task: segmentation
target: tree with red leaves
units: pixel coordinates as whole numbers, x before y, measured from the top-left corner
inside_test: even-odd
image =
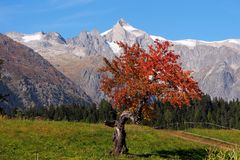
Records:
[[[143,49],[137,44],[130,46],[122,42],[116,42],[121,47],[123,52],[119,57],[115,57],[111,62],[104,57],[105,67],[100,68],[100,72],[107,73],[102,77],[101,84],[101,88],[104,93],[112,99],[113,106],[119,108],[125,107],[126,109],[120,114],[119,119],[113,122],[105,121],[106,126],[115,127],[115,131],[113,136],[114,146],[112,153],[116,155],[122,154],[128,152],[125,139],[126,137],[126,133],[124,128],[125,124],[128,119],[138,124],[143,118],[150,119],[156,106],[155,102],[159,101],[163,103],[167,102],[175,106],[180,107],[183,105],[189,105],[190,100],[201,98],[202,93],[198,86],[197,82],[193,80],[190,71],[184,71],[181,67],[181,65],[178,61],[179,55],[174,54],[171,43],[167,41],[163,42],[156,40],[153,45],[149,46],[147,51]]]

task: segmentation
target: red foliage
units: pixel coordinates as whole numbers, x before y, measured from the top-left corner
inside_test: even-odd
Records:
[[[118,107],[125,105],[129,110],[136,110],[141,100],[149,100],[149,98],[153,96],[163,103],[168,102],[173,105],[180,107],[184,104],[189,105],[190,99],[200,99],[202,93],[198,87],[198,83],[192,79],[191,71],[184,71],[178,61],[179,56],[174,54],[174,51],[169,48],[173,45],[169,41],[163,42],[155,41],[155,46],[149,46],[149,51],[145,51],[137,44],[130,46],[121,42],[117,42],[119,46],[124,50],[120,57],[116,57],[110,62],[105,58],[106,65],[100,69],[100,71],[110,73],[102,77],[101,88],[107,95],[113,99],[113,106]],[[146,103],[143,109],[145,116],[149,116],[150,112],[149,111],[153,109],[153,103]]]

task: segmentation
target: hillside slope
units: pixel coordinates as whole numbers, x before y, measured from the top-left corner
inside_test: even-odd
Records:
[[[85,92],[51,65],[51,64],[30,48],[23,45],[14,41],[8,37],[4,35],[0,35],[0,58],[4,61],[2,73],[3,78],[0,87],[0,92],[5,94],[9,94],[8,101],[7,103],[1,103],[1,106],[8,107],[25,107],[38,106],[36,107],[52,105],[73,104],[73,103],[80,104],[91,103],[91,99],[87,96]]]

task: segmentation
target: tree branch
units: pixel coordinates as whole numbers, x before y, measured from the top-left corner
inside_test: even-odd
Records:
[[[138,107],[136,112],[135,113],[135,123],[138,124],[142,121],[142,115],[143,107],[145,103],[145,102],[146,101],[142,100],[139,105],[139,107]]]
[[[142,113],[143,107],[145,103],[145,102],[146,101],[142,100],[139,105],[139,106],[136,111],[136,112],[133,113],[129,111],[123,111],[120,116],[118,121],[111,121],[105,120],[104,123],[106,126],[111,127],[115,127],[120,124],[123,125],[125,124],[128,119],[129,119],[135,124],[140,124],[140,123],[142,120]]]
[[[104,123],[106,126],[111,127],[112,127],[112,128],[116,126],[116,121],[114,120],[115,121],[111,121],[105,120]]]
[[[107,59],[107,58],[104,57],[103,59],[106,65],[110,67],[113,72],[118,73],[118,72]]]

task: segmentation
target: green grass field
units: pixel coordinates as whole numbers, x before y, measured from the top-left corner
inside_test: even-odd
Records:
[[[15,120],[7,120],[0,117],[0,160],[34,160],[38,156],[38,160],[49,159],[70,159],[74,160],[81,159],[104,159],[164,159],[182,159],[186,160],[191,159],[195,160],[204,159],[208,154],[206,150],[207,146],[183,140],[169,135],[169,131],[160,130],[156,130],[149,127],[132,125],[127,125],[126,129],[127,135],[127,142],[129,150],[129,154],[124,156],[116,157],[111,156],[109,153],[112,147],[112,137],[113,129],[106,127],[102,124],[95,124],[66,122],[63,121],[59,122],[47,121]]]
[[[209,137],[218,139],[223,140],[229,142],[235,143],[240,145],[240,131],[238,130],[232,130],[216,129],[202,129],[195,128],[186,130],[188,132],[200,135]]]

